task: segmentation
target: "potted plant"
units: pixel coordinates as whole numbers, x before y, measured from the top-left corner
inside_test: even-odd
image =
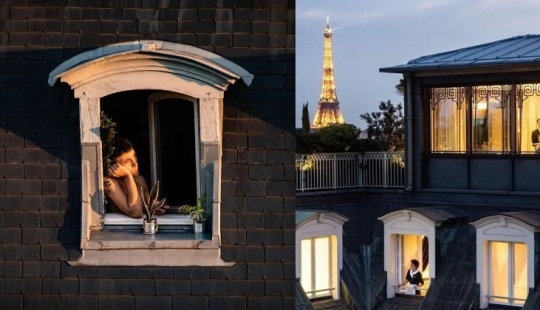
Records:
[[[195,234],[200,234],[204,233],[204,223],[208,216],[205,209],[206,195],[198,198],[195,205],[183,205],[177,210],[182,213],[189,214],[194,224],[194,230]]]
[[[104,142],[108,142],[112,140],[116,134],[116,128],[117,124],[109,117],[102,111],[101,110],[100,119],[100,132],[101,140]]]
[[[154,184],[148,197],[143,194],[142,197],[143,205],[146,218],[143,221],[143,230],[144,234],[154,234],[158,231],[158,227],[157,220],[154,216],[156,210],[163,207],[165,203],[166,198],[161,199],[163,200],[158,201],[159,191],[159,181]],[[143,193],[142,186],[141,188],[141,193]]]

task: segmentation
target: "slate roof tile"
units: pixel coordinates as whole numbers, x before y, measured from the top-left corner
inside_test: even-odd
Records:
[[[113,279],[82,279],[82,277],[79,281],[79,290],[81,295],[116,295],[116,281]]]
[[[60,295],[24,295],[24,305],[25,309],[60,309],[60,299],[61,299]]]
[[[69,296],[63,295],[65,296],[61,296],[60,305],[60,309],[67,309],[90,310],[97,310],[97,305],[98,295],[87,295]]]
[[[173,277],[173,268],[171,267],[140,267],[142,268],[137,268],[137,278],[144,279],[172,279]]]
[[[241,310],[246,309],[246,297],[230,296],[224,297],[226,296],[220,296],[216,297],[210,297],[210,309],[237,309]]]
[[[108,296],[98,295],[98,309],[105,309],[126,310],[130,310],[135,309],[135,296],[118,295],[114,296]]]
[[[295,281],[279,281],[267,280],[269,281],[265,281],[265,295],[268,296],[293,296],[293,295],[295,291]]]
[[[238,263],[231,267],[210,267],[210,278],[213,279],[238,280],[243,280],[247,279],[247,268],[252,264]]]
[[[192,293],[191,286],[191,280],[165,279],[155,279],[155,295],[166,295],[170,296],[175,295],[189,295]]]
[[[173,296],[135,296],[135,309],[172,309],[172,302]]]
[[[208,278],[203,280],[192,280],[192,295],[208,296],[212,296],[216,295],[218,296],[222,296],[227,294],[227,281],[225,280],[214,279],[210,280]]]
[[[295,262],[295,246],[278,246],[280,247],[272,246],[266,246],[264,255],[265,257],[264,262],[283,262],[285,263],[290,262]]]
[[[174,278],[177,279],[209,279],[210,275],[210,270],[209,268],[197,267],[175,267],[173,268],[174,272]]]
[[[209,307],[210,297],[206,296],[186,296],[175,295],[173,298],[173,310],[192,309],[197,310],[201,310],[210,309]]]

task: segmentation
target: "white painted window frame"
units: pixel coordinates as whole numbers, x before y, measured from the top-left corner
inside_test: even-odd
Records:
[[[522,243],[527,246],[527,279],[529,290],[534,288],[534,278],[535,273],[534,258],[535,249],[534,244],[534,234],[538,232],[538,229],[510,216],[504,215],[495,215],[486,217],[471,223],[476,229],[476,276],[477,282],[480,286],[480,308],[483,309],[489,306],[490,277],[489,252],[490,248],[489,246],[491,241]]]
[[[429,264],[428,268],[431,281],[436,278],[435,232],[436,228],[441,224],[430,219],[417,212],[410,210],[398,210],[377,218],[384,222],[384,269],[387,273],[387,298],[391,298],[395,297],[395,290],[397,275],[400,270],[398,266],[398,239],[402,235],[422,235],[428,238],[428,247]]]
[[[311,254],[311,286],[314,287],[316,286],[316,274],[321,271],[316,269],[317,264],[316,263],[318,255],[321,255],[321,253],[317,253],[315,245],[315,239],[321,238],[325,238],[328,242],[328,246],[330,250],[328,254],[328,265],[326,271],[328,271],[329,275],[330,282],[329,287],[320,290],[328,290],[329,294],[317,296],[316,295],[317,292],[306,291],[306,293],[310,299],[317,298],[329,297],[333,297],[333,292],[338,288],[339,275],[336,275],[336,271],[333,267],[336,263],[337,254],[336,251],[336,243],[337,239],[335,235],[329,235],[325,236],[306,238],[301,241],[309,240],[310,244]],[[313,293],[316,296],[312,296]]]
[[[195,138],[195,162],[198,162],[200,158],[200,139],[199,128],[200,124],[199,117],[199,105],[196,99],[181,94],[168,92],[160,92],[150,95],[148,99],[149,133],[150,148],[151,170],[151,179],[152,183],[157,182],[157,164],[158,160],[156,157],[157,144],[156,146],[156,137],[157,133],[155,121],[155,104],[161,100],[170,99],[180,99],[188,101],[193,104],[194,112],[194,122],[195,126],[194,130]],[[197,196],[200,197],[201,192],[200,179],[201,181],[200,170],[196,170]]]
[[[146,40],[123,43],[102,47],[79,54],[61,64],[49,74],[49,83],[52,87],[58,79],[70,85],[79,101],[80,120],[82,204],[81,243],[82,256],[70,265],[129,266],[185,266],[189,265],[228,266],[233,264],[221,260],[220,241],[221,161],[223,105],[224,92],[230,84],[241,78],[249,87],[253,76],[241,67],[218,55],[192,46],[156,40]],[[92,237],[92,232],[101,230],[103,223],[103,181],[100,130],[100,99],[110,94],[141,89],[148,89],[178,94],[192,98],[199,103],[200,129],[200,194],[208,193],[212,203],[212,240],[192,239],[164,240],[142,237],[131,239],[101,235],[97,239]]]
[[[335,243],[331,248],[336,252],[330,255],[336,260],[334,264],[334,270],[331,271],[332,279],[335,288],[332,292],[332,298],[336,300],[340,298],[340,272],[343,267],[343,225],[348,219],[336,213],[330,212],[316,212],[296,225],[295,239],[296,263],[296,278],[300,278],[302,262],[301,243],[303,239],[310,239],[320,237],[335,237]]]

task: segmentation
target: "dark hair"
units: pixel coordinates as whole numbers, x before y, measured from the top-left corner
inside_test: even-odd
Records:
[[[412,259],[411,262],[417,269],[419,266],[419,261],[415,259]]]
[[[134,148],[130,141],[124,138],[119,137],[115,137],[112,142],[114,142],[112,144],[114,148],[110,157],[111,160],[113,160],[121,155],[130,151]]]

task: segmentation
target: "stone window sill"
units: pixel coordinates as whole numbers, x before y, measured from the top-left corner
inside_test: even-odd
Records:
[[[82,254],[78,260],[67,262],[73,266],[231,266],[235,264],[222,261],[218,237],[209,234],[197,235],[192,233],[178,232],[158,233],[154,235],[146,235],[136,231],[92,231],[89,239],[81,241]]]

